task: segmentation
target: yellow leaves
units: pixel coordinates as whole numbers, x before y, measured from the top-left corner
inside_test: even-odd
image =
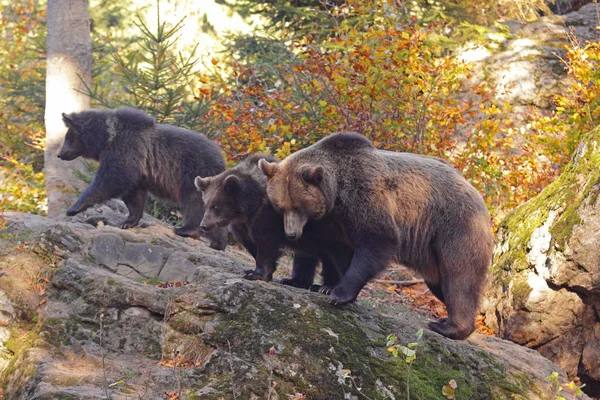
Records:
[[[276,157],[280,159],[282,159],[290,155],[291,143],[289,142],[284,142],[283,146],[282,146],[276,154]]]

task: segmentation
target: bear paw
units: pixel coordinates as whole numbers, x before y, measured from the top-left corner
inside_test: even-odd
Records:
[[[244,278],[250,280],[255,280],[270,281],[271,279],[264,276],[264,274],[259,270],[246,270],[244,273]]]
[[[199,231],[193,229],[182,227],[178,228],[175,228],[174,231],[175,234],[182,237],[188,237],[196,239],[198,239],[201,235]]]
[[[80,211],[76,208],[73,207],[75,206],[71,206],[66,212],[66,215],[69,216],[73,216],[77,215]]]
[[[448,318],[442,318],[434,322],[429,322],[428,325],[429,329],[451,339],[459,340],[463,340],[469,337],[474,330],[474,326],[470,328],[462,328],[455,325],[448,323]]]
[[[120,229],[129,229],[134,227],[137,225],[137,221],[132,221],[127,219],[118,225]]]
[[[344,305],[355,301],[358,294],[353,293],[349,290],[342,286],[337,286],[331,291],[329,301],[331,304],[338,305]]]
[[[298,280],[290,278],[281,278],[283,279],[278,279],[277,282],[282,284],[284,285],[296,287],[296,288],[307,289],[310,287]]]

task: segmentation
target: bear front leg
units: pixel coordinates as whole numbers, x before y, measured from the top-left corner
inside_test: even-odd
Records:
[[[122,199],[127,207],[129,212],[127,219],[122,222],[119,226],[122,229],[128,229],[134,227],[138,224],[140,219],[142,218],[147,198],[147,191],[143,189],[137,188],[127,193]]]
[[[252,256],[256,262],[257,254],[257,247],[255,242],[251,238],[247,226],[244,224],[239,224],[235,223],[230,226],[230,230],[235,238]]]
[[[391,255],[394,251],[393,247],[374,246],[370,247],[363,246],[356,249],[349,268],[342,278],[339,284],[331,291],[330,302],[337,305],[342,305],[354,302],[362,289],[370,280],[387,267],[391,259]]]
[[[332,290],[339,284],[343,276],[350,266],[354,253],[352,249],[348,246],[342,246],[335,244],[328,244],[326,247],[330,250],[326,252],[321,256],[322,264],[322,269],[321,273],[323,282],[322,285],[312,285],[310,289],[312,291],[328,295],[331,294]]]
[[[111,166],[106,166],[102,164],[97,171],[95,176],[92,182],[81,195],[79,198],[66,212],[67,216],[73,216],[82,212],[94,205],[111,199],[120,197],[131,188],[136,186],[136,182],[135,178],[131,172],[124,169]]]
[[[259,247],[256,259],[256,266],[255,270],[251,270],[245,271],[244,278],[251,280],[256,280],[271,281],[273,273],[276,269],[280,253],[279,249],[263,248]]]
[[[305,289],[309,289],[314,281],[314,279],[319,261],[319,259],[294,252],[293,268],[291,278],[284,278],[279,280],[279,283],[286,285]]]

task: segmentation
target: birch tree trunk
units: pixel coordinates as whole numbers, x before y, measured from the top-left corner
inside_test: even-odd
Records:
[[[47,61],[45,118],[46,136],[46,146],[44,167],[48,205],[48,217],[59,218],[65,215],[65,210],[77,199],[77,194],[86,185],[77,177],[76,170],[83,171],[83,162],[79,159],[68,162],[58,159],[57,155],[63,142],[66,131],[61,114],[79,111],[89,108],[89,97],[79,92],[85,88],[84,81],[90,84],[92,59],[90,32],[89,4],[88,0],[48,0],[47,11]]]

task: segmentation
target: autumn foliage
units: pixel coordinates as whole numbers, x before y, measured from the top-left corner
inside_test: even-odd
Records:
[[[428,40],[435,27],[402,24],[392,1],[352,1],[332,11],[332,17],[338,21],[334,35],[316,44],[311,35],[293,43],[292,54],[297,55],[277,65],[242,65],[234,60],[231,64],[231,79],[218,82],[218,76],[200,78],[205,83],[196,94],[199,100],[211,102],[211,110],[203,117],[211,121],[209,133],[218,138],[229,157],[234,161],[251,152],[271,152],[281,159],[333,132],[356,131],[368,136],[379,149],[406,151],[443,157],[455,165],[485,195],[488,206],[494,211],[501,212],[533,196],[554,177],[550,163],[540,159],[534,151],[526,147],[516,148],[510,122],[501,118],[507,106],[492,102],[493,94],[484,84],[467,85],[471,67],[451,56],[442,56],[443,50]],[[225,62],[213,60],[217,70],[227,71]],[[364,15],[365,19],[344,19],[345,15]]]
[[[231,55],[213,58],[203,72],[194,74],[195,60],[182,59],[188,67],[181,82],[175,82],[167,67],[155,71],[158,76],[167,77],[170,90],[178,96],[159,96],[160,90],[151,92],[155,111],[168,102],[168,112],[157,116],[161,120],[203,132],[220,143],[231,164],[252,152],[268,152],[282,158],[334,132],[357,131],[369,137],[378,148],[394,151],[407,151],[445,158],[458,168],[484,196],[497,222],[507,210],[535,195],[557,175],[570,154],[565,148],[565,132],[571,128],[570,150],[576,141],[576,132],[596,124],[598,99],[595,72],[597,45],[570,49],[571,73],[576,82],[566,98],[559,100],[559,114],[549,118],[532,121],[533,134],[516,129],[506,115],[510,107],[495,100],[495,93],[483,82],[472,83],[469,65],[458,60],[431,39],[441,31],[443,23],[428,25],[414,15],[412,22],[397,2],[389,0],[349,1],[327,8],[333,29],[328,35],[298,34],[281,55],[264,59],[243,60]],[[35,0],[27,0],[3,9],[0,78],[2,110],[0,117],[0,198],[3,208],[44,213],[42,124],[43,120],[44,8]],[[152,54],[128,52],[113,44],[96,41],[96,85],[91,93],[103,98],[99,104],[130,104],[144,107],[143,103],[128,100],[135,89],[151,91],[136,78],[136,87],[132,86],[132,57],[151,60]],[[111,57],[97,55],[106,48],[125,52]],[[166,46],[173,42],[167,34],[164,41]],[[162,55],[169,55],[167,48],[160,47]],[[584,102],[588,107],[576,112]],[[582,50],[587,58],[578,55]]]
[[[44,113],[45,25],[45,7],[36,0],[25,0],[0,9],[0,171],[0,209],[8,209],[41,213],[45,211],[45,193],[41,169],[43,165],[43,129]]]

